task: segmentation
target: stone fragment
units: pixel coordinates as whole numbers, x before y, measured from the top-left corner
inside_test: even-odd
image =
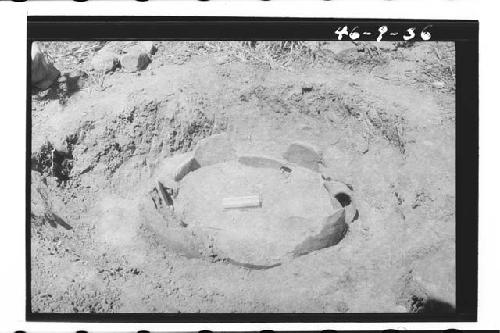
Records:
[[[196,160],[195,161],[194,157],[189,157],[181,162],[174,172],[173,177],[176,182],[178,182],[182,180],[188,173],[197,169],[200,167]]]
[[[313,90],[313,86],[311,85],[304,85],[301,89],[302,94],[304,94],[312,91]]]
[[[37,172],[31,170],[31,204],[30,208],[31,216],[40,217],[44,217],[49,213],[49,208],[47,202],[47,186],[44,184],[40,174]]]
[[[304,255],[314,251],[333,246],[339,243],[343,238],[348,229],[348,225],[345,221],[345,209],[340,209],[332,215],[325,218],[323,227],[318,234],[310,236],[293,250],[293,255],[296,256]]]
[[[194,154],[194,158],[198,164],[202,167],[211,165],[236,159],[236,154],[235,150],[232,145],[227,134],[216,134],[218,135],[213,135],[202,140],[201,140],[196,149]]]
[[[49,88],[58,78],[60,76],[60,72],[55,68],[53,64],[48,62],[45,55],[41,51],[37,42],[32,43],[31,58],[31,82],[33,86],[41,90],[45,90]]]
[[[334,181],[325,181],[323,185],[329,194],[331,199],[332,206],[335,208],[342,207],[345,209],[345,222],[349,223],[353,222],[357,215],[357,210],[353,200],[352,191],[347,185],[340,182]]]
[[[145,69],[148,65],[150,61],[148,54],[142,47],[135,47],[128,50],[126,54],[122,55],[120,59],[120,64],[122,68],[129,72],[133,72]]]
[[[287,161],[294,163],[317,172],[319,171],[319,165],[322,161],[321,154],[313,147],[309,145],[304,143],[297,142],[291,144],[286,151],[283,156]]]
[[[162,161],[158,167],[157,176],[157,181],[161,183],[164,187],[168,189],[172,189],[174,198],[176,195],[177,189],[178,187],[177,182],[181,181],[188,173],[195,170],[199,168],[198,163],[194,159],[192,153],[187,153],[183,154],[179,154],[172,157],[166,159]]]
[[[167,206],[173,206],[173,203],[174,189],[170,188],[166,188],[159,180],[158,183],[158,187],[157,185],[158,190],[161,195],[163,200]]]
[[[31,68],[31,77],[32,83],[38,82],[45,78],[47,70],[48,65],[46,59],[44,55],[39,48],[38,43],[34,42],[32,45],[31,54],[31,61],[32,59]]]

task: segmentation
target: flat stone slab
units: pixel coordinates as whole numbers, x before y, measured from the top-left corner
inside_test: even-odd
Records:
[[[245,155],[238,158],[239,163],[249,166],[259,168],[272,168],[278,170],[285,167],[288,168],[285,162],[277,160],[271,157],[259,156],[249,155]]]
[[[189,173],[181,181],[178,195],[174,204],[175,213],[193,230],[199,234],[208,234],[213,241],[214,252],[220,257],[227,258],[235,263],[257,267],[273,266],[287,259],[338,243],[346,230],[344,209],[336,210],[332,207],[329,192],[323,187],[321,176],[317,173],[304,168],[297,168],[285,173],[275,168],[250,167],[234,160],[204,167]],[[241,209],[223,209],[224,198],[252,196],[261,196],[261,206]]]
[[[217,134],[206,138],[200,141],[197,146],[195,150],[194,157],[197,163],[202,167],[211,165],[236,159],[236,152],[231,143],[228,136],[225,134]]]
[[[318,172],[319,170],[319,165],[322,161],[322,157],[318,150],[310,145],[304,143],[298,142],[290,144],[287,150],[282,156],[288,161],[312,170]]]

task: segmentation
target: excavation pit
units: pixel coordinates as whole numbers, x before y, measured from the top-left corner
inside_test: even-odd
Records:
[[[237,156],[226,135],[218,135],[205,139],[192,154],[172,157],[163,164],[158,182],[161,193],[168,189],[166,202],[173,207],[173,213],[192,233],[198,247],[197,251],[224,259],[232,263],[251,268],[273,267],[295,257],[338,244],[346,233],[355,211],[350,190],[345,184],[328,180],[317,171],[319,167],[312,165],[315,159],[319,161],[315,152],[308,153],[308,146],[294,143],[290,146],[301,153],[290,155],[291,147],[283,159],[266,156]],[[204,157],[201,162],[196,159],[200,156]],[[294,158],[287,160],[287,154]],[[301,156],[305,157],[305,162],[300,160]]]

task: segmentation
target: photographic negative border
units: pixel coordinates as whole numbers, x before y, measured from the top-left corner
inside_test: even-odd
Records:
[[[197,17],[143,17],[67,16],[63,17],[49,16],[32,16],[28,18],[27,35],[27,91],[26,190],[26,321],[104,322],[410,322],[477,321],[478,214],[478,69],[478,21],[426,20],[290,18]],[[385,41],[402,41],[402,35],[409,27],[415,27],[417,32],[429,28],[432,32],[431,41],[454,41],[456,53],[456,257],[456,311],[452,313],[417,313],[411,314],[389,313],[226,313],[187,313],[173,314],[121,313],[117,314],[79,313],[33,313],[31,307],[31,231],[30,224],[31,202],[30,192],[31,180],[31,92],[30,50],[32,41],[121,40],[339,40],[335,31],[345,26],[352,28],[356,26],[362,31],[373,31],[371,35],[360,34],[359,40],[375,41],[378,28],[383,25],[388,26],[391,31],[401,31],[399,35],[383,35]],[[350,37],[343,35],[344,41]]]

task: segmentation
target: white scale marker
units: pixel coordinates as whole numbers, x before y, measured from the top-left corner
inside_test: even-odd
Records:
[[[222,201],[222,205],[224,209],[244,208],[259,207],[261,206],[262,202],[261,196],[259,195],[250,195],[252,196],[233,197],[223,198]]]

